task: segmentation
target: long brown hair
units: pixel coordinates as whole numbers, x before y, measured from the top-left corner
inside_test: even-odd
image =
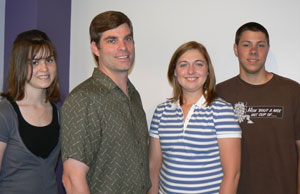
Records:
[[[208,73],[209,73],[203,87],[203,94],[206,100],[206,105],[210,105],[213,100],[217,97],[215,86],[216,82],[213,66],[209,55],[206,49],[202,44],[195,41],[190,41],[180,46],[174,53],[170,61],[168,69],[168,79],[170,84],[173,88],[173,97],[169,98],[174,102],[175,102],[179,100],[181,106],[183,103],[183,96],[182,87],[178,82],[174,74],[178,60],[183,54],[189,50],[197,50],[201,53],[202,53],[207,63],[208,67]]]
[[[39,52],[42,52],[42,56],[53,56],[56,62],[57,57],[55,48],[48,36],[43,32],[39,30],[30,30],[21,33],[17,36],[13,44],[11,52],[10,61],[8,84],[7,90],[0,95],[3,96],[12,101],[18,101],[24,99],[25,87],[25,83],[30,81],[32,74],[32,72],[27,72],[29,68],[32,71],[32,61],[36,56]],[[46,89],[46,101],[51,100],[49,101],[57,102],[60,98],[60,94],[58,80],[58,73],[56,72],[55,78],[51,85]],[[28,73],[30,73],[29,80],[28,77]],[[27,67],[31,65],[31,68]]]

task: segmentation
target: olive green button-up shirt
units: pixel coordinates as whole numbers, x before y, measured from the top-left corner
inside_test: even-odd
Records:
[[[121,89],[107,76],[96,67],[92,76],[78,86],[69,94],[62,107],[62,127],[61,125],[62,154],[63,162],[70,158],[83,162],[89,167],[89,171],[87,175],[87,181],[92,194],[102,193],[113,194],[143,194],[147,192],[151,185],[149,176],[148,157],[148,133],[146,119],[139,94],[128,79],[128,91],[129,97],[125,95]]]

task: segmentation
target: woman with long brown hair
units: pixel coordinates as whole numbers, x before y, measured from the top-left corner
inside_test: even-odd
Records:
[[[198,193],[215,194],[235,194],[239,178],[240,160],[240,142],[241,132],[231,105],[218,97],[215,91],[215,76],[211,60],[205,47],[201,44],[192,40],[180,46],[173,55],[169,64],[168,75],[169,82],[173,88],[173,96],[165,102],[157,106],[151,122],[150,133],[150,143],[149,156],[150,174],[152,186],[148,194],[169,194],[173,193],[180,194]]]
[[[56,51],[54,46],[47,35],[43,32],[38,30],[31,30],[20,33],[14,41],[11,53],[9,78],[7,90],[1,94],[0,105],[0,193],[11,194],[19,193],[34,194],[38,193],[49,194],[58,193],[55,172],[55,168],[60,149],[59,132],[59,111],[54,103],[58,101],[60,97],[56,59]]]

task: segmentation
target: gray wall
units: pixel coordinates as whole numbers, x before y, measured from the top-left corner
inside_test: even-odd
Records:
[[[211,57],[215,70],[217,82],[222,81],[238,74],[238,62],[233,52],[233,47],[235,31],[243,24],[250,21],[256,21],[264,25],[269,30],[271,46],[266,66],[267,70],[280,74],[300,82],[300,67],[298,57],[300,50],[300,10],[300,1],[292,0],[281,1],[277,0],[249,0],[245,1],[235,0],[206,0],[190,0],[186,1],[180,0],[158,0],[144,1],[138,0],[122,1],[116,0],[86,1],[72,0],[71,45],[70,89],[90,76],[95,65],[90,50],[88,28],[93,17],[99,13],[108,10],[120,10],[127,14],[133,22],[136,51],[136,57],[135,66],[131,74],[130,78],[140,93],[147,116],[147,120],[150,122],[155,106],[170,97],[172,90],[168,83],[166,74],[169,61],[176,48],[183,43],[192,40],[200,41],[206,46]]]

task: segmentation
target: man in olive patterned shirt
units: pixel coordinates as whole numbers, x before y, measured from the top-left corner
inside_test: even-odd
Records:
[[[145,113],[142,106],[140,95],[128,79],[128,73],[134,62],[135,55],[132,24],[128,17],[121,12],[111,11],[107,11],[96,16],[91,23],[90,27],[91,47],[92,51],[97,62],[98,67],[94,69],[93,75],[74,89],[68,96],[62,107],[62,153],[64,170],[63,175],[63,182],[67,192],[73,194],[80,193],[89,194],[87,193],[128,194],[142,194],[147,192],[151,184],[150,182],[148,168],[148,134]]]

